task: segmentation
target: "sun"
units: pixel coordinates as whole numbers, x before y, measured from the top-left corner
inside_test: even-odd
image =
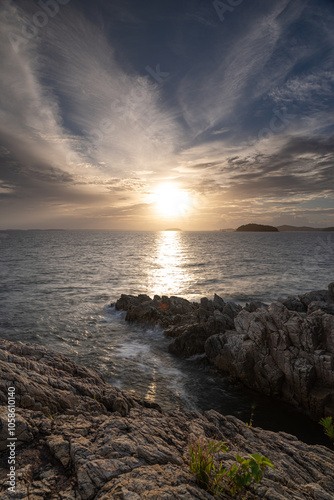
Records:
[[[189,210],[191,206],[191,199],[187,191],[178,187],[172,183],[165,183],[158,186],[154,192],[154,199],[158,213],[163,216],[168,217],[179,217],[185,215]]]

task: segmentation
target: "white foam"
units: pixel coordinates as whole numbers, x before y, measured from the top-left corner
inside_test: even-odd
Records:
[[[134,358],[136,357],[145,355],[149,353],[151,348],[149,345],[136,342],[132,342],[130,343],[126,343],[120,346],[116,347],[115,351],[118,356],[125,358]]]
[[[202,359],[206,357],[206,353],[200,353],[202,354],[197,354],[189,357],[185,359],[188,361],[194,361],[200,359]]]

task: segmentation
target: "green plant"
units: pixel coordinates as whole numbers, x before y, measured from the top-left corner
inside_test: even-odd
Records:
[[[229,479],[228,486],[232,495],[233,496],[245,486],[250,485],[253,480],[258,483],[262,480],[264,471],[267,466],[273,468],[271,461],[267,458],[256,453],[249,456],[251,457],[242,457],[237,454],[235,463],[226,471],[226,475]]]
[[[255,413],[254,411],[256,407],[256,405],[254,402],[251,406],[251,410],[250,419],[248,423],[245,424],[249,427],[252,427],[254,420],[254,413]]]
[[[190,467],[190,471],[195,475],[197,483],[202,489],[216,493],[219,488],[219,485],[222,478],[223,472],[221,465],[220,465],[217,470],[214,462],[214,456],[220,452],[227,452],[228,450],[224,443],[220,441],[217,442],[211,441],[207,443],[199,440],[195,443],[190,445],[190,456],[191,460]]]
[[[327,435],[333,442],[334,440],[334,425],[332,417],[323,417],[319,422],[319,423],[323,428],[325,435]]]
[[[51,413],[50,413],[48,417],[49,418],[52,420],[56,420],[58,413],[57,411],[53,416]]]
[[[223,442],[219,441],[218,442],[210,441],[206,443],[202,440],[199,440],[190,446],[190,470],[195,476],[198,485],[213,494],[218,495],[228,488],[233,497],[245,486],[249,485],[252,481],[259,482],[262,480],[264,471],[267,466],[273,468],[271,461],[267,458],[258,454],[253,454],[248,457],[242,457],[237,454],[235,461],[231,466],[224,468],[223,461],[217,463],[216,454],[223,452],[228,452],[228,449]]]

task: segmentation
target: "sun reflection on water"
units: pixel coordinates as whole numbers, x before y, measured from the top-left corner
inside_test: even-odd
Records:
[[[154,365],[152,371],[152,381],[147,390],[145,397],[146,400],[152,403],[156,403],[157,393],[157,364],[155,360]]]
[[[178,295],[189,278],[188,274],[184,268],[185,256],[185,251],[181,232],[177,231],[163,231],[158,235],[155,267],[152,274],[152,280],[153,282],[151,288],[155,294],[162,295]]]

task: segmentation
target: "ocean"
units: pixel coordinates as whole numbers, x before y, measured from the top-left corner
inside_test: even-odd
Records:
[[[289,432],[310,443],[326,443],[319,426],[301,413],[283,404],[261,396],[222,377],[200,357],[182,361],[168,353],[168,340],[158,328],[150,328],[125,322],[123,313],[111,306],[122,294],[175,295],[196,301],[205,296],[211,298],[215,292],[225,299],[244,304],[252,300],[259,300],[269,303],[281,296],[294,295],[317,289],[324,289],[334,278],[334,236],[330,233],[252,233],[196,232],[44,231],[0,231],[0,336],[9,340],[40,344],[70,357],[78,363],[100,370],[106,381],[120,388],[135,393],[167,410],[187,408],[205,411],[212,408],[224,414],[232,414],[247,422],[254,411],[254,424],[267,429]]]

